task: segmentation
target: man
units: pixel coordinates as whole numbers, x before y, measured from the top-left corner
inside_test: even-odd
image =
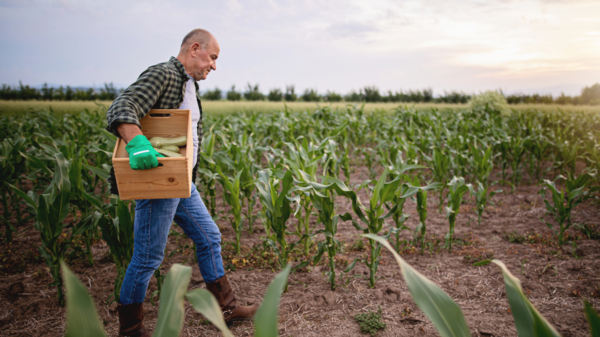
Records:
[[[238,305],[225,275],[221,255],[221,236],[218,228],[210,216],[193,183],[190,198],[170,199],[136,200],[134,231],[134,252],[122,284],[118,307],[121,336],[138,337],[151,337],[143,326],[143,302],[151,276],[163,261],[165,248],[171,224],[173,219],[196,244],[199,267],[208,290],[215,296],[223,311],[226,322],[251,318],[258,309],[258,304],[248,307]],[[139,119],[146,115],[150,109],[189,109],[192,114],[192,122],[197,124],[194,133],[194,179],[202,135],[202,110],[196,81],[205,80],[212,69],[216,71],[216,61],[221,50],[217,41],[207,30],[195,29],[184,37],[178,57],[150,67],[114,101],[107,112],[108,130],[125,140],[132,169],[150,169],[158,166],[159,153],[153,149],[146,137],[142,134]],[[111,192],[118,193],[113,175],[111,171]]]

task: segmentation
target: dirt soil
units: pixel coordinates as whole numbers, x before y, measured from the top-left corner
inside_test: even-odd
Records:
[[[590,239],[578,230],[570,229],[568,234],[576,239],[576,245],[568,244],[558,249],[551,231],[542,220],[551,221],[545,212],[538,185],[518,186],[514,193],[503,193],[492,197],[495,204],[487,209],[479,227],[472,200],[463,205],[456,224],[456,241],[451,254],[443,248],[443,238],[448,229],[448,221],[437,210],[437,194],[429,193],[427,227],[428,247],[423,255],[409,245],[404,247],[403,256],[410,264],[438,285],[454,299],[462,309],[473,336],[516,336],[515,326],[506,296],[502,274],[496,265],[472,266],[473,262],[492,257],[503,261],[516,277],[520,279],[529,299],[563,336],[590,336],[582,306],[583,298],[588,298],[596,308],[600,308],[600,245],[597,237],[600,226],[600,209],[596,200],[590,200],[573,211],[573,222],[583,224],[595,230],[595,239]],[[384,252],[375,289],[371,289],[363,277],[352,277],[345,287],[341,281],[337,290],[331,291],[324,274],[327,268],[323,263],[290,275],[288,292],[282,295],[279,317],[280,335],[285,336],[364,336],[352,316],[381,307],[386,327],[377,336],[438,336],[433,326],[413,302],[398,268],[390,253]],[[55,288],[48,286],[52,281],[47,268],[36,251],[41,242],[36,229],[30,228],[16,236],[12,245],[2,248],[0,262],[0,336],[63,336],[65,329],[65,309],[57,305]],[[248,304],[261,301],[267,287],[277,272],[274,261],[261,258],[263,229],[260,219],[256,219],[253,235],[244,230],[242,237],[244,257],[232,257],[232,246],[226,242],[234,241],[234,233],[225,214],[229,208],[224,205],[219,191],[217,205],[222,217],[216,221],[223,233],[225,265],[229,267],[227,273],[239,301]],[[91,293],[109,336],[117,336],[118,322],[115,303],[105,304],[112,291],[116,271],[108,255],[108,248],[102,240],[93,246],[95,264],[90,268],[83,259],[71,263],[71,267]],[[344,243],[344,249],[336,263],[338,277],[348,262],[369,252],[359,244],[359,233],[350,222],[339,222],[337,239]],[[162,270],[166,272],[174,262],[194,266],[190,289],[206,287],[189,249],[181,248],[192,241],[171,235],[167,249],[167,256],[174,251],[181,250],[165,260]],[[186,303],[186,318],[181,336],[219,336],[217,331]],[[151,294],[157,288],[154,277],[149,287],[144,306],[146,326],[151,332],[156,324],[158,308],[151,303]],[[234,324],[231,331],[237,336],[253,336],[253,327],[251,321]],[[407,200],[404,211],[411,215],[406,224],[413,230],[418,220],[415,203]],[[368,178],[368,170],[363,167],[352,172],[352,183],[359,183]],[[339,198],[337,213],[352,212],[349,203]],[[368,275],[367,267],[358,263],[350,275]],[[412,239],[411,232],[405,231],[400,236],[408,242]],[[291,217],[289,230],[293,232],[297,220]],[[362,201],[369,202],[363,189],[360,193]],[[311,216],[311,222],[316,225],[316,216]],[[500,186],[509,192],[510,187]]]

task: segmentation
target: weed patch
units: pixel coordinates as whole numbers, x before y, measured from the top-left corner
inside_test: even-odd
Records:
[[[370,311],[366,313],[358,314],[354,316],[355,321],[359,322],[360,328],[362,333],[369,334],[372,336],[376,336],[378,331],[386,328],[386,324],[382,322],[381,318],[382,312],[381,307],[378,307],[378,311]]]

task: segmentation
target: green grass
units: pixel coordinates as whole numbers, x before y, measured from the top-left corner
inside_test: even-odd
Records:
[[[14,101],[0,100],[0,114],[14,115],[18,115],[29,111],[47,109],[51,107],[54,112],[61,113],[75,113],[80,112],[85,109],[92,111],[96,110],[99,106],[106,110],[110,105],[112,101],[32,101]]]
[[[100,107],[104,110],[110,106],[111,101],[12,101],[0,100],[0,114],[7,114],[14,115],[23,113],[28,111],[46,109],[50,107],[57,113],[76,113],[86,109],[92,111]],[[205,112],[212,115],[230,114],[242,111],[251,112],[273,112],[282,111],[286,108],[283,102],[254,101],[204,101],[202,105]],[[469,104],[446,104],[424,103],[366,103],[364,111],[368,113],[377,110],[390,110],[399,106],[414,107],[419,110],[429,110],[433,108],[442,110],[447,109],[460,109],[467,108]],[[600,106],[586,106],[530,104],[509,105],[511,109],[521,110],[534,109],[547,112],[559,109],[564,110],[594,112],[600,112]],[[339,103],[289,102],[285,104],[291,112],[313,111],[318,106],[322,107],[329,106],[333,108],[343,108],[347,106],[362,103]]]

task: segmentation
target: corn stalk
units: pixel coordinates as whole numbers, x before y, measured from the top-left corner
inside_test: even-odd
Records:
[[[286,238],[287,222],[292,212],[291,203],[300,201],[298,197],[288,197],[289,192],[293,186],[293,178],[292,174],[289,170],[284,173],[280,171],[273,172],[278,175],[281,179],[272,176],[271,170],[263,170],[258,173],[259,176],[256,183],[257,188],[262,205],[265,209],[265,214],[271,229],[275,235],[276,243],[269,237],[265,239],[278,256],[280,267],[285,268],[289,261],[289,254],[297,243],[288,245]]]
[[[240,244],[242,227],[242,206],[240,202],[241,197],[240,178],[243,173],[243,170],[237,173],[235,177],[232,179],[224,175],[219,166],[217,166],[216,169],[221,178],[219,181],[223,187],[223,195],[224,199],[231,207],[230,211],[233,215],[233,219],[231,222],[232,227],[234,230],[236,238],[235,237],[236,243],[235,244],[236,254],[240,256],[241,250],[241,242]]]
[[[473,189],[471,184],[465,184],[464,178],[460,177],[454,177],[447,186],[449,186],[448,201],[447,213],[446,217],[449,221],[449,232],[445,235],[446,245],[448,248],[449,252],[451,252],[455,226],[457,216],[460,210],[460,205],[462,204],[463,194]]]

